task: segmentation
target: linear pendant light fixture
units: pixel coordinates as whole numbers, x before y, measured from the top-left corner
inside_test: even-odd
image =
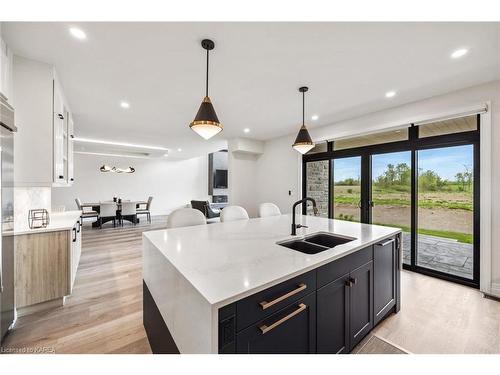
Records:
[[[219,121],[208,94],[209,61],[209,51],[214,49],[215,45],[213,41],[205,38],[201,43],[202,47],[207,51],[206,60],[206,94],[203,100],[194,120],[190,125],[190,128],[206,140],[207,140],[214,136],[223,130],[223,126]]]
[[[303,114],[302,112],[302,125],[299,131],[294,143],[292,147],[297,151],[303,154],[307,153],[310,150],[315,147],[315,143],[312,140],[306,127],[305,122],[305,94],[308,90],[308,87],[300,87],[298,91],[302,93]]]

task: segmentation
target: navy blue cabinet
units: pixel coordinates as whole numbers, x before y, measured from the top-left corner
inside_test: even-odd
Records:
[[[317,352],[324,354],[332,354],[349,353],[349,287],[348,285],[349,273],[333,281],[317,290]]]
[[[350,335],[349,339],[350,351],[370,332],[373,327],[373,262],[371,261],[366,264],[352,271],[349,278],[349,327]]]
[[[374,245],[374,325],[378,324],[384,317],[389,312],[393,309],[396,304],[397,296],[398,266],[399,262],[398,249],[396,238],[383,241]]]
[[[242,354],[303,354],[316,352],[316,293],[311,293],[268,317],[251,325],[237,334],[236,339],[236,352]]]
[[[238,301],[219,310],[219,353],[246,353],[250,354],[273,353],[349,353],[373,328],[377,324],[391,312],[398,312],[400,298],[399,251],[398,244],[401,239],[397,236],[361,250]]]

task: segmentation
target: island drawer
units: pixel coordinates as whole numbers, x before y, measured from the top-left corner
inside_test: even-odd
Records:
[[[348,273],[352,270],[361,266],[373,260],[373,247],[371,246],[331,262],[317,269],[317,287],[320,288],[330,282],[335,280]]]
[[[316,352],[316,293],[310,293],[310,294],[289,304],[280,310],[262,320],[254,323],[245,329],[237,333],[236,338],[236,354],[304,354]]]
[[[314,270],[285,281],[279,284],[241,300],[236,303],[237,331],[239,331],[258,321],[263,319],[270,315],[287,306],[291,303],[316,290],[316,270]]]

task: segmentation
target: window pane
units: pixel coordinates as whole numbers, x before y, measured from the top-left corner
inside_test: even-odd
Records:
[[[473,166],[473,145],[467,145],[418,151],[418,165],[419,169],[418,186],[418,230],[417,253],[417,265],[423,267],[470,279],[473,279]]]
[[[327,150],[327,141],[323,141],[315,144],[315,147],[306,153],[307,155],[311,154],[315,154],[328,151]]]
[[[307,197],[315,199],[319,212],[319,216],[324,217],[328,217],[328,200],[329,178],[329,161],[327,160],[308,162],[306,166],[306,189]],[[311,203],[308,201],[306,213],[308,215],[313,215],[313,211]]]
[[[334,193],[334,217],[338,219],[359,222],[360,220],[361,185],[361,157],[351,157],[347,158],[334,159]]]
[[[391,142],[408,140],[408,128],[403,128],[405,129],[400,129],[383,132],[364,135],[345,139],[335,140],[333,144],[334,150],[339,150],[360,147],[378,144],[389,143]]]
[[[403,262],[407,264],[411,264],[411,257],[410,255],[411,245],[411,153],[410,151],[372,155],[372,199],[373,204],[372,213],[372,223],[375,224],[401,228],[403,231]]]
[[[470,116],[447,120],[443,121],[439,121],[419,126],[419,137],[422,138],[433,136],[471,131],[477,130],[477,116],[475,115]]]

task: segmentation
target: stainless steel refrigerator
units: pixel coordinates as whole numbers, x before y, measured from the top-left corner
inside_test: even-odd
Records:
[[[2,341],[7,332],[11,327],[14,321],[14,238],[13,234],[14,226],[14,151],[13,137],[16,130],[14,123],[14,110],[7,102],[5,97],[0,94],[0,163],[1,167],[0,172],[0,198],[1,202],[0,219],[1,234],[0,239],[0,341]]]

